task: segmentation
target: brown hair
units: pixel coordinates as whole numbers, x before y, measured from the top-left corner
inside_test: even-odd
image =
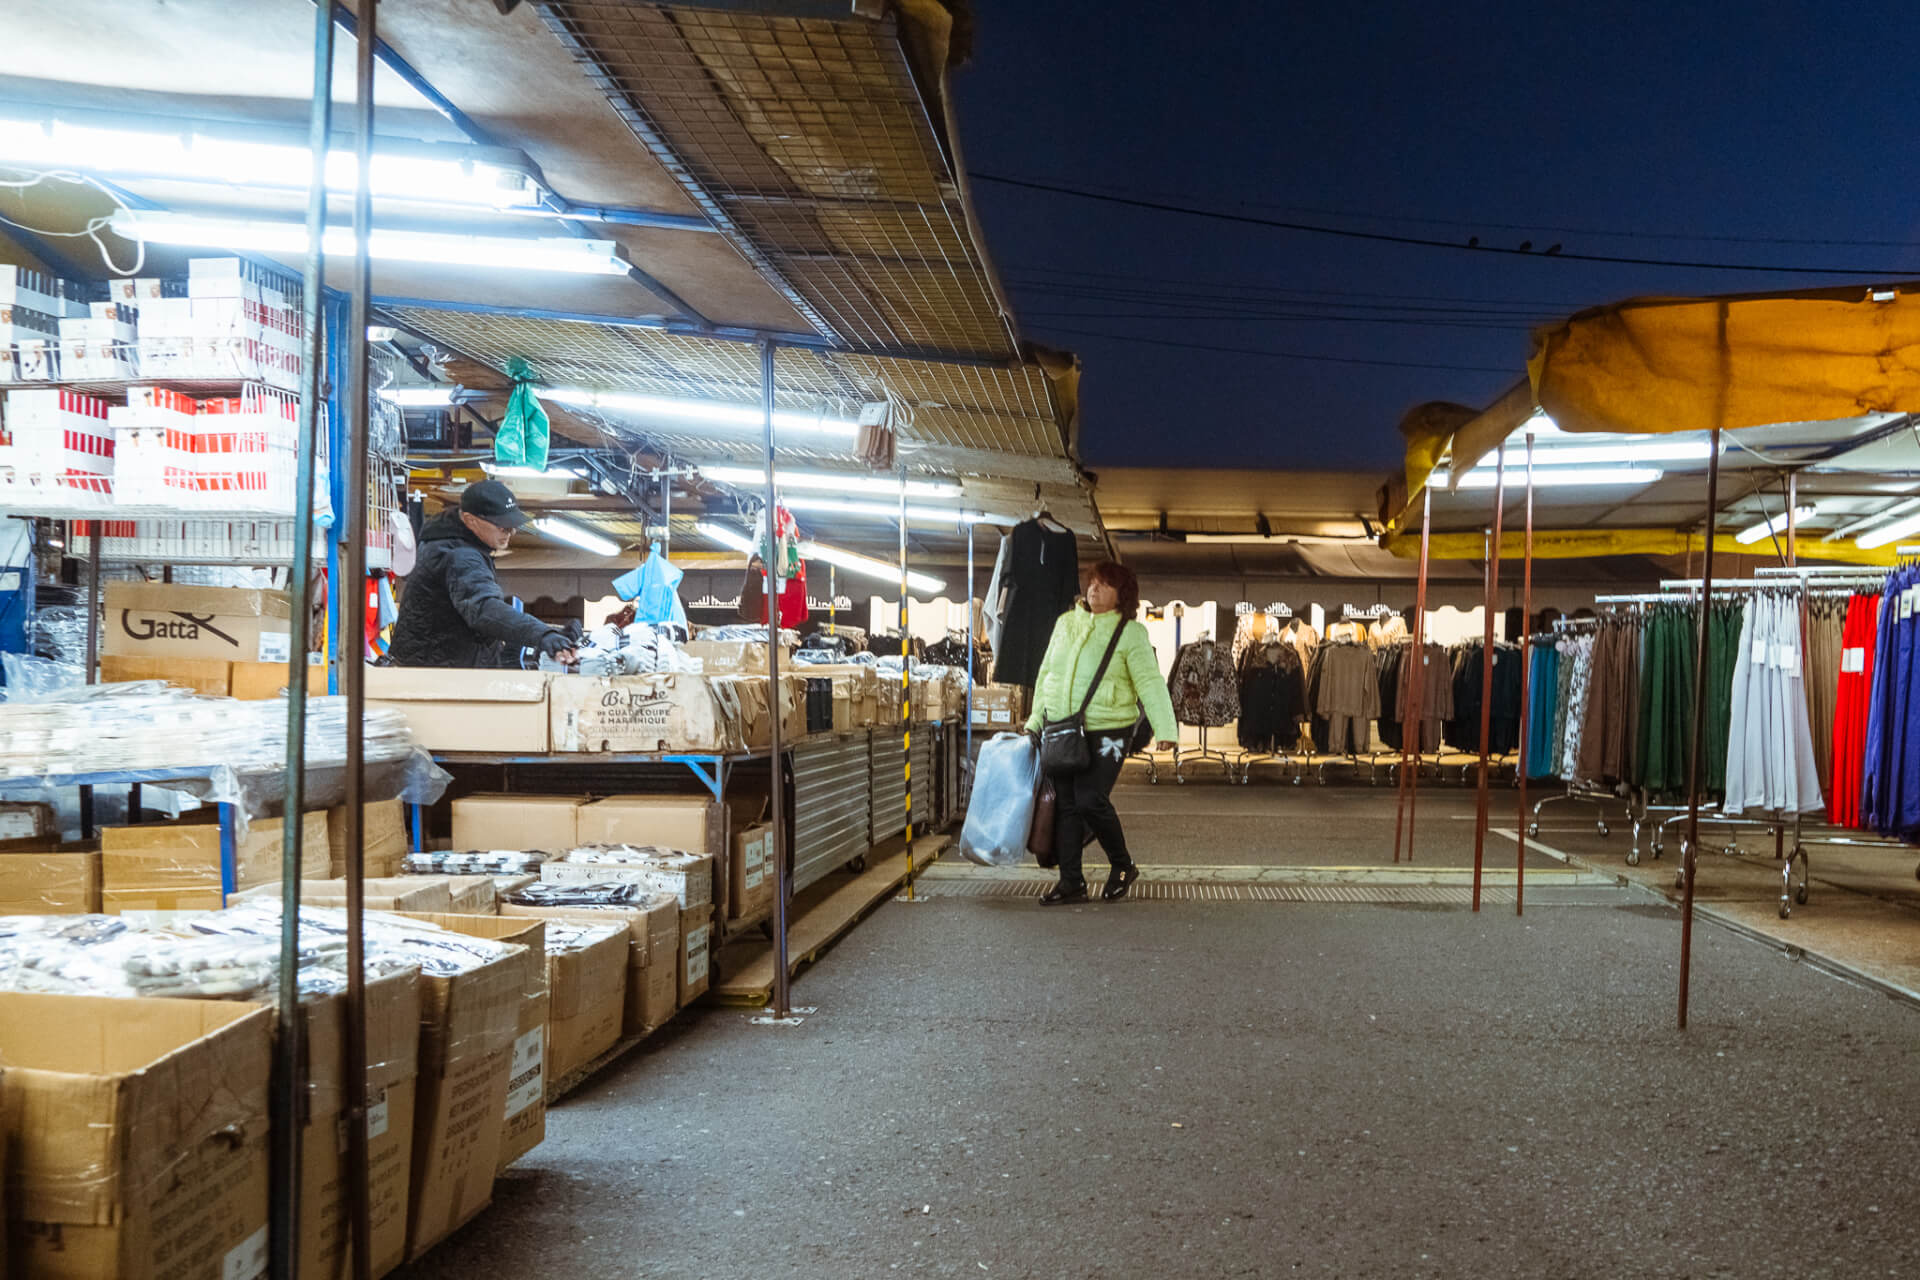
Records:
[[[1089,573],[1088,583],[1099,580],[1118,594],[1117,611],[1123,621],[1133,620],[1138,614],[1140,602],[1138,580],[1133,571],[1116,561],[1103,560],[1093,565]]]

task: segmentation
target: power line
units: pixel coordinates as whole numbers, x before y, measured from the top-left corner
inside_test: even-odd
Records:
[[[1353,358],[1266,349],[1247,348],[1206,343],[1193,343],[1089,330],[1044,326],[1052,332],[1072,337],[1085,337],[1171,348],[1323,363],[1463,372],[1485,372],[1517,376],[1517,366],[1475,366]]]
[[[1078,188],[973,172],[974,179],[995,184],[1152,211],[1276,229],[1381,243],[1548,260],[1708,270],[1832,276],[1847,275],[1899,280],[1913,273],[1907,270],[1840,267],[1784,266],[1557,252],[1551,254],[1498,246],[1462,244],[1452,241],[1343,228],[1251,216],[1204,208],[1107,194]]]

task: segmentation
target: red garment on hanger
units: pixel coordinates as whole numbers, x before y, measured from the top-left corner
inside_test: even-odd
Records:
[[[784,629],[797,629],[805,625],[810,615],[805,565],[804,561],[799,564],[797,574],[783,582],[779,606],[779,626]],[[766,621],[766,610],[763,604],[760,621]]]
[[[1880,596],[1856,595],[1850,599],[1842,630],[1842,649],[1836,701],[1828,807],[1829,820],[1836,825],[1853,829],[1863,828],[1862,793],[1865,741],[1871,698]]]

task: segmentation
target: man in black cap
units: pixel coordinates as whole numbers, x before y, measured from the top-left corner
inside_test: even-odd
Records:
[[[564,633],[509,605],[496,580],[492,554],[506,549],[514,531],[532,522],[504,484],[490,480],[468,486],[458,507],[442,511],[423,526],[415,570],[408,578],[390,648],[390,659],[399,666],[477,668],[501,666],[503,644],[512,657],[528,647],[564,662],[574,661],[574,642]]]

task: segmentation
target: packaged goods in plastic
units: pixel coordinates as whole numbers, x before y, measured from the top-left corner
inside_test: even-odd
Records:
[[[1039,769],[1037,749],[1029,738],[1022,734],[1002,733],[981,746],[973,789],[959,845],[960,855],[980,865],[1014,865],[1025,859]]]
[[[442,851],[425,851],[406,854],[401,866],[406,875],[490,875],[496,878],[532,875],[536,877],[540,866],[548,859],[548,854],[538,851],[500,850],[475,850],[462,852]]]
[[[713,903],[713,857],[657,847],[637,847],[625,845],[601,845],[580,847],[570,852],[566,861],[544,863],[541,874],[544,881],[555,884],[629,883],[676,895],[684,911]]]

